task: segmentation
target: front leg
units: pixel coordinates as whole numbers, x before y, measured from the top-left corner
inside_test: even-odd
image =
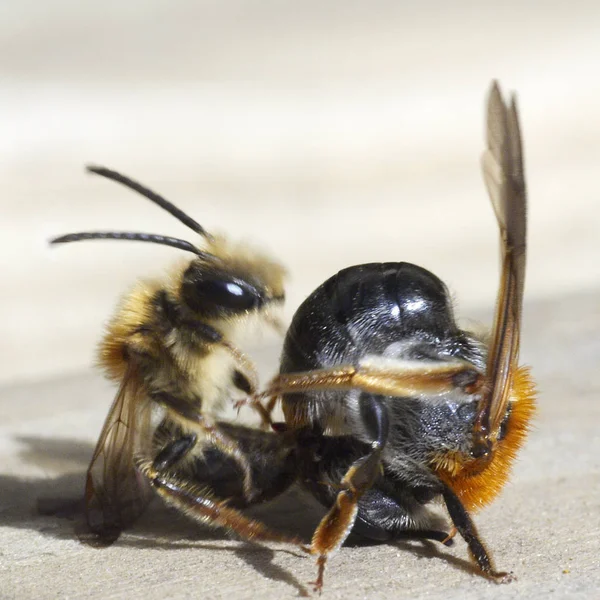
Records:
[[[350,533],[356,520],[359,500],[366,491],[370,489],[381,473],[381,455],[387,441],[389,430],[389,418],[386,406],[378,396],[363,394],[360,399],[360,413],[372,451],[354,462],[347,471],[340,484],[341,489],[336,498],[333,506],[321,521],[312,538],[311,553],[317,555],[318,574],[314,586],[315,591],[322,591],[325,566],[329,555],[339,549]]]

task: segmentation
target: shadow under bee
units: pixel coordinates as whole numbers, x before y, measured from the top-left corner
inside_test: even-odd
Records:
[[[18,453],[22,462],[52,471],[71,467],[75,471],[46,477],[33,477],[9,475],[0,475],[0,487],[3,507],[2,524],[9,527],[33,530],[52,538],[62,540],[74,539],[76,531],[84,523],[81,491],[85,482],[85,469],[94,445],[81,440],[27,436],[17,438],[24,448]],[[232,536],[223,530],[204,527],[189,520],[173,509],[155,501],[134,527],[120,537],[117,545],[139,549],[163,549],[173,551],[193,549],[215,552],[231,552],[266,579],[284,583],[295,589],[300,597],[309,596],[309,590],[292,572],[276,564],[274,560],[280,551],[301,559],[306,556],[295,549],[244,542],[231,546]],[[308,540],[325,511],[310,495],[294,485],[287,493],[268,503],[254,507],[245,512],[275,529],[282,530]],[[441,559],[456,568],[472,574],[477,571],[470,563],[438,548],[436,544],[423,540],[402,540],[395,542],[396,547],[422,557]],[[346,545],[376,546],[380,544],[351,536]]]

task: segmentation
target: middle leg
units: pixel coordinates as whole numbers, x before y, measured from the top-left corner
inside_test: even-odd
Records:
[[[366,434],[370,441],[368,453],[354,461],[348,469],[339,484],[340,489],[331,508],[318,525],[311,542],[311,553],[317,556],[318,573],[314,586],[315,591],[321,591],[323,586],[324,572],[328,556],[339,549],[350,533],[354,525],[358,509],[358,502],[365,492],[371,488],[382,472],[381,456],[387,440],[389,431],[389,418],[386,406],[379,397],[364,393],[360,399],[360,411]]]

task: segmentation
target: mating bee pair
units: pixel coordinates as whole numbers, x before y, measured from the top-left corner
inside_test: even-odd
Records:
[[[318,573],[314,587],[321,590],[327,558],[342,545],[351,531],[371,540],[390,540],[401,536],[432,539],[448,544],[458,531],[483,574],[502,582],[511,576],[496,570],[469,514],[494,499],[506,481],[513,461],[524,440],[534,409],[534,387],[526,369],[518,366],[526,245],[526,199],[520,132],[515,102],[506,105],[494,83],[488,100],[487,145],[483,158],[484,176],[500,228],[502,268],[496,313],[490,338],[482,337],[457,327],[446,287],[435,275],[415,265],[398,262],[357,265],[342,270],[317,288],[298,309],[286,335],[279,374],[260,394],[254,364],[237,348],[239,334],[252,319],[275,324],[274,309],[284,301],[284,269],[274,260],[211,234],[160,195],[111,170],[93,167],[88,170],[132,188],[173,215],[203,239],[198,246],[179,239],[152,234],[105,232],[74,233],[54,239],[53,244],[94,239],[134,240],[168,245],[196,255],[162,281],[140,283],[125,297],[109,325],[100,348],[100,363],[120,387],[105,423],[88,471],[85,495],[86,518],[91,532],[110,543],[142,513],[154,489],[167,503],[196,520],[233,531],[246,539],[272,540],[302,545],[299,539],[274,531],[243,514],[242,508],[276,497],[297,480],[328,509],[315,532],[308,550],[317,557]],[[220,409],[241,391],[263,420],[263,430],[217,420]],[[449,532],[441,527],[429,504],[441,496],[454,526]],[[285,423],[273,423],[270,416],[277,401],[281,401]]]

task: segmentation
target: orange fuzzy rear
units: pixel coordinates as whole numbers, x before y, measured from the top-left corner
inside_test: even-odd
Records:
[[[535,386],[526,367],[521,367],[515,371],[512,384],[510,405],[511,411],[506,426],[506,433],[504,438],[496,443],[493,456],[482,469],[477,460],[467,459],[462,455],[445,455],[435,458],[436,473],[459,497],[467,510],[476,510],[492,502],[507,482],[514,460],[524,443],[530,428],[530,422],[536,410],[535,395]]]

